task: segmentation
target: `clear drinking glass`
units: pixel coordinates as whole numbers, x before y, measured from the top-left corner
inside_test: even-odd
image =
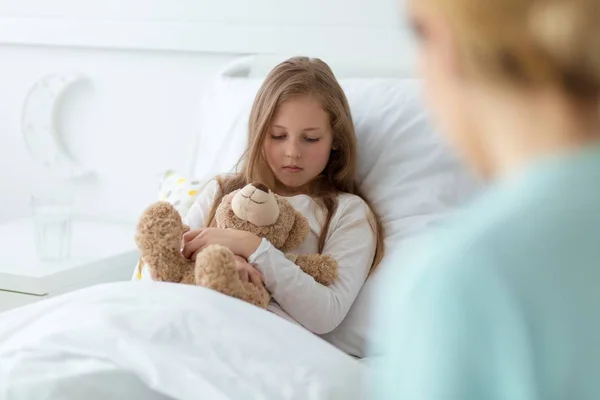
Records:
[[[71,250],[72,228],[73,192],[67,188],[53,188],[31,194],[31,201],[32,213],[35,231],[35,243],[38,256],[41,260],[52,261],[59,261],[69,258]]]

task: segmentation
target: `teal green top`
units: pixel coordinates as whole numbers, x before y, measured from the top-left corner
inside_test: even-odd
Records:
[[[384,347],[376,350],[385,352],[372,388],[376,399],[429,400],[531,400],[575,400],[600,399],[600,145],[581,151],[549,157],[514,177],[499,182],[439,228],[429,234],[410,258],[400,257],[396,270],[390,273],[376,303],[376,326]]]

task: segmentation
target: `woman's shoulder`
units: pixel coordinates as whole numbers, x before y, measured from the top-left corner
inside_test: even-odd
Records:
[[[445,273],[456,277],[473,275],[476,269],[478,274],[487,274],[498,277],[510,269],[506,264],[515,265],[518,259],[528,257],[524,238],[532,225],[528,218],[524,218],[524,210],[531,209],[527,204],[512,201],[505,194],[491,191],[474,199],[469,203],[440,218],[434,226],[414,238],[408,258],[409,270],[414,266],[416,275],[446,278]]]

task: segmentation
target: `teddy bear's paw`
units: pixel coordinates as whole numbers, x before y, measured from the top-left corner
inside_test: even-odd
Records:
[[[268,305],[271,298],[270,294],[264,287],[260,287],[251,282],[245,282],[243,283],[245,290],[241,299],[261,308],[266,309]]]
[[[313,277],[318,282],[326,286],[330,285],[338,278],[338,263],[334,258],[328,255],[310,254],[312,255],[299,255],[296,260],[296,264],[307,274]]]
[[[135,238],[136,243],[143,257],[149,254],[155,253],[166,249],[179,250],[182,244],[181,237],[190,228],[182,223],[181,217],[177,211],[170,203],[164,201],[160,201],[152,204],[145,209],[138,222]]]
[[[266,308],[270,300],[270,296],[265,288],[260,288],[250,282],[243,282],[240,278],[236,266],[236,262],[234,254],[226,247],[218,245],[210,245],[196,256],[195,278],[198,285],[208,288],[253,304],[262,308]]]
[[[156,281],[195,284],[194,275],[194,266],[193,262],[184,258],[179,250],[169,249],[164,249],[156,253],[152,253],[144,257],[143,260],[150,272],[152,280]]]
[[[196,255],[195,273],[196,283],[202,286],[213,289],[228,295],[235,295],[240,292],[244,291],[243,285],[236,268],[236,262],[233,253],[226,247],[218,245],[211,245]]]

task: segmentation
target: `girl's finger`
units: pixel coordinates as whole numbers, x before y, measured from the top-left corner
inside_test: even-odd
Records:
[[[197,256],[200,252],[204,250],[205,246],[202,246],[199,248],[192,254],[191,259],[194,260],[195,260]]]
[[[188,258],[189,260],[193,255],[195,259],[196,252],[197,253],[202,247],[203,249],[203,243],[197,238],[193,240],[184,245],[184,249],[183,253],[184,257]]]
[[[237,272],[239,272],[240,278],[243,282],[249,282],[248,271],[244,269],[241,269]]]
[[[256,264],[250,264],[256,271],[256,273],[260,276],[261,280],[264,280],[264,276],[260,270],[259,271]]]
[[[182,253],[185,258],[189,259],[190,257],[194,252],[191,248],[190,243],[188,243],[184,245]]]
[[[194,230],[190,230],[184,233],[182,237],[185,244],[193,240],[200,234],[202,230],[200,229],[196,229]]]
[[[250,274],[250,280],[258,287],[263,287],[263,283],[259,274],[258,271],[252,271]]]

